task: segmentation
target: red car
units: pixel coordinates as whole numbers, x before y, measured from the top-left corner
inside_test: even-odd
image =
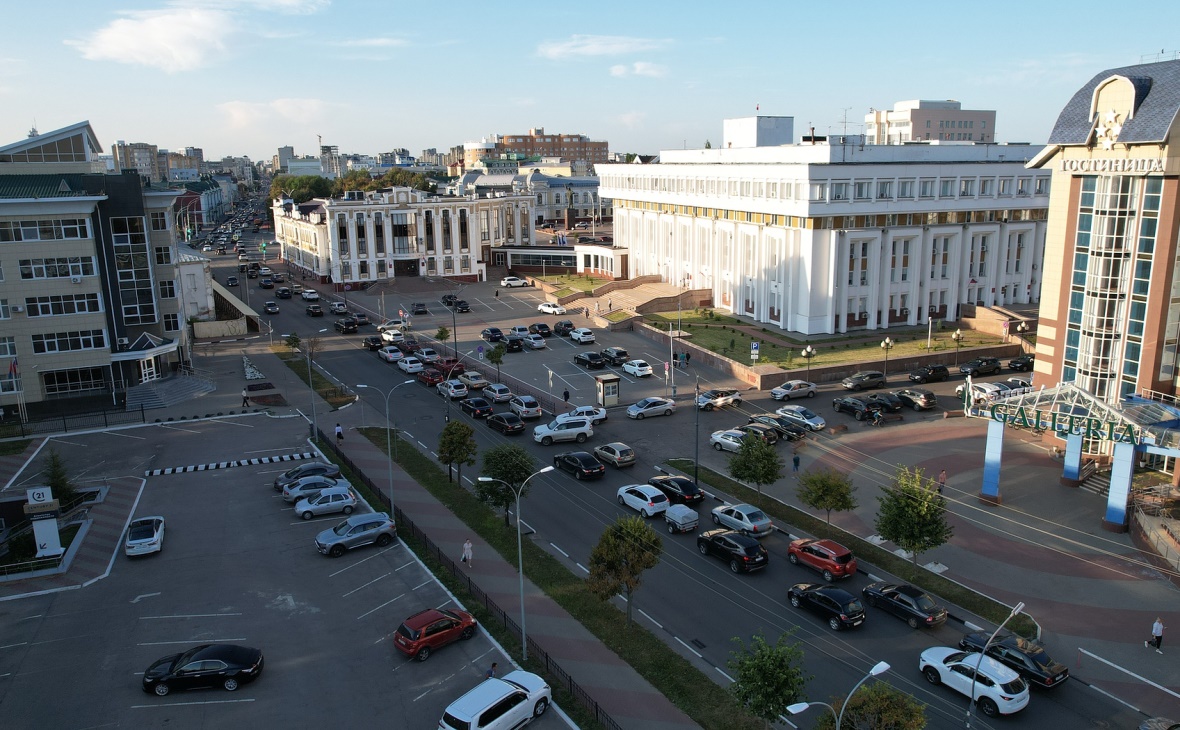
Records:
[[[831,540],[823,539],[796,539],[789,544],[788,560],[793,564],[802,564],[820,573],[828,583],[837,578],[847,578],[856,573],[857,563],[850,550]]]
[[[417,380],[422,383],[428,386],[434,386],[444,381],[445,377],[443,373],[432,367],[425,369],[417,375]]]
[[[436,650],[457,640],[467,640],[473,637],[478,623],[471,614],[460,610],[440,609],[427,609],[405,619],[395,633],[395,644],[402,653],[423,662]]]
[[[457,358],[451,357],[444,357],[434,364],[434,367],[452,379],[465,372],[465,367]]]

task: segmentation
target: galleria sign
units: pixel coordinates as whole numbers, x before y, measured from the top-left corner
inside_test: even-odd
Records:
[[[1103,421],[1093,417],[1062,413],[1054,411],[1047,412],[1021,406],[1014,408],[1001,403],[990,406],[990,415],[993,420],[1018,427],[1048,429],[1056,433],[1077,433],[1088,439],[1122,442],[1139,445],[1139,439],[1132,425],[1115,421]]]
[[[1131,158],[1127,159],[1061,159],[1061,171],[1077,173],[1132,173],[1137,174],[1165,172],[1165,160],[1160,158]]]

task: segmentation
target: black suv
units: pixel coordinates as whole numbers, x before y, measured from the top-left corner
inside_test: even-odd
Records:
[[[768,552],[756,538],[750,537],[731,530],[716,529],[700,534],[697,538],[697,548],[702,555],[713,555],[727,562],[731,571],[735,573],[748,572],[764,568],[768,565]]]
[[[883,405],[876,403],[869,403],[859,398],[848,396],[844,396],[833,399],[833,407],[836,412],[846,412],[852,414],[856,420],[860,421],[870,417],[872,412],[883,410]]]
[[[602,356],[612,365],[618,366],[631,359],[629,354],[625,349],[617,347],[609,347],[601,351]]]
[[[454,311],[460,313],[465,313],[470,312],[470,307],[469,303],[465,300],[456,300],[453,304]]]
[[[976,376],[997,373],[1001,372],[1001,364],[998,358],[992,357],[981,357],[972,360],[959,367],[960,373],[965,375]]]
[[[576,328],[570,319],[557,321],[553,328],[553,332],[558,336],[564,337],[570,335],[568,334]]]
[[[935,381],[946,381],[950,376],[947,366],[940,364],[931,364],[919,368],[909,373],[909,380],[918,383],[925,383]]]
[[[880,410],[887,412],[894,412],[899,411],[903,408],[904,404],[901,398],[893,393],[886,392],[869,394],[865,399],[870,406],[876,404],[880,406]]]
[[[1009,361],[1008,368],[1014,371],[1025,371],[1032,370],[1035,358],[1035,354],[1023,354]]]
[[[862,389],[884,387],[887,383],[885,375],[880,371],[860,371],[842,380],[842,386],[848,390],[858,391]]]
[[[442,304],[449,307],[453,305],[458,301],[458,297],[453,294],[445,294],[441,299]]]
[[[655,487],[665,494],[673,504],[683,504],[690,505],[703,501],[704,495],[692,480],[684,476],[670,475],[655,476],[648,480],[649,485]]]
[[[536,323],[529,325],[528,330],[531,334],[537,334],[546,338],[550,337],[553,333],[548,324],[544,323]]]
[[[524,344],[523,338],[517,336],[509,335],[503,341],[506,352],[523,352]]]
[[[348,333],[357,333],[357,324],[356,320],[349,318],[336,320],[334,323],[334,328],[339,332],[347,334]]]
[[[583,352],[576,354],[573,360],[575,365],[583,366],[589,369],[601,369],[606,367],[607,361],[600,354],[593,352]]]
[[[572,473],[577,480],[594,479],[601,478],[605,473],[605,466],[591,454],[583,451],[569,452],[558,454],[553,457],[553,465],[558,469]]]
[[[987,645],[987,654],[1014,670],[1031,683],[1045,688],[1058,686],[1069,678],[1069,670],[1065,665],[1052,659],[1040,645],[1017,636],[1009,634],[997,637],[992,643],[988,644],[988,635],[978,632],[966,634],[958,644],[964,651],[979,652],[983,646]]]
[[[793,607],[806,609],[818,615],[826,620],[830,628],[837,631],[858,626],[865,621],[865,613],[861,601],[849,592],[833,586],[817,584],[800,583],[791,587],[788,592],[788,599]]]

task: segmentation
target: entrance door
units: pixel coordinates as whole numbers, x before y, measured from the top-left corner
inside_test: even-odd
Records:
[[[506,255],[502,252],[497,252],[493,254],[493,265],[497,267],[501,267],[505,266],[506,260]]]
[[[156,359],[153,357],[139,361],[139,368],[140,384],[158,380],[160,376],[156,366]]]

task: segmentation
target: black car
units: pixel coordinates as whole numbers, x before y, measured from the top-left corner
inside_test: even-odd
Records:
[[[398,348],[406,355],[411,355],[421,350],[422,346],[416,338],[411,336],[407,336],[398,344]]]
[[[510,335],[504,339],[504,343],[506,352],[521,352],[524,348],[524,342],[523,338],[516,336]]]
[[[316,317],[320,317],[324,316],[324,312],[321,306],[317,304],[313,304],[306,307],[305,311],[308,316]]]
[[[932,391],[921,388],[905,388],[894,392],[894,395],[900,399],[905,406],[910,408],[915,411],[919,411],[934,408],[937,404],[937,397]]]
[[[264,302],[264,312],[270,314],[275,314],[279,313],[279,308],[276,302],[270,301]]]
[[[275,287],[273,280],[269,278],[260,279],[258,286],[263,289],[274,289]]]
[[[879,371],[860,371],[842,380],[842,386],[848,390],[858,391],[863,389],[883,387],[887,385],[887,380],[883,372]]]
[[[537,334],[543,337],[547,338],[551,337],[553,333],[548,324],[544,323],[534,323],[528,326],[528,330],[530,334]]]
[[[944,364],[930,364],[916,369],[910,372],[908,376],[910,381],[918,383],[924,383],[936,381],[946,381],[950,376],[949,369]]]
[[[824,618],[833,630],[852,628],[863,623],[865,619],[865,612],[860,600],[846,590],[829,585],[800,583],[791,587],[788,592],[788,599],[793,607],[806,609]]]
[[[878,411],[882,409],[879,403],[869,403],[859,398],[848,396],[833,398],[833,407],[836,412],[846,412],[852,414],[857,421],[870,418],[873,411]]]
[[[617,347],[609,347],[601,351],[601,355],[612,365],[616,366],[621,365],[631,359],[630,355],[625,349]]]
[[[655,476],[648,480],[648,484],[655,487],[665,494],[673,504],[693,505],[703,501],[704,495],[692,480],[683,476],[669,475]]]
[[[275,296],[280,299],[290,299],[292,296],[292,291],[287,287],[278,287],[275,292]]]
[[[905,406],[900,397],[892,393],[887,392],[870,394],[865,399],[870,406],[876,404],[880,406],[879,410],[886,412],[894,412],[899,411]]]
[[[255,279],[259,278],[259,273],[257,269],[247,269],[246,274],[248,279]]]
[[[237,276],[232,276],[232,275],[226,278],[226,286],[236,286],[239,284],[239,280]]]
[[[514,413],[506,412],[489,416],[486,421],[489,427],[504,434],[516,434],[525,431],[525,423]]]
[[[1023,354],[1009,361],[1008,366],[1010,370],[1017,371],[1027,371],[1032,370],[1035,359],[1035,354]]]
[[[571,320],[565,319],[567,320],[559,320],[553,327],[553,332],[558,336],[565,337],[576,328]]]
[[[553,461],[554,467],[571,473],[579,480],[601,478],[606,472],[605,466],[601,463],[590,453],[583,451],[567,452],[555,455]]]
[[[453,307],[454,311],[460,313],[465,313],[470,312],[470,307],[469,303],[465,300],[458,300],[454,302]]]
[[[354,320],[358,326],[371,324],[369,317],[365,313],[361,312],[352,312],[349,316]]]
[[[779,439],[777,430],[770,426],[757,422],[748,422],[748,423],[737,426],[732,430],[739,431],[747,435],[756,437],[769,445],[773,445],[777,444]]]
[[[371,351],[375,351],[381,349],[384,345],[384,343],[380,337],[371,335],[365,337],[362,341],[362,347],[364,347]]]
[[[485,418],[493,415],[493,409],[492,405],[487,399],[480,397],[470,397],[460,401],[459,404],[463,411],[469,414],[475,418]]]
[[[863,598],[868,606],[881,609],[906,621],[911,628],[926,627],[935,627],[947,621],[948,612],[945,607],[939,605],[926,593],[920,589],[908,584],[899,585],[882,582],[873,582],[861,589]]]
[[[357,332],[357,324],[355,320],[350,318],[336,320],[333,324],[334,328],[339,332],[345,334]]]
[[[997,373],[1001,371],[1001,364],[998,358],[992,357],[981,357],[972,360],[959,368],[961,374],[975,376]]]
[[[416,302],[411,305],[411,311],[412,315],[425,315],[429,313],[426,303]]]
[[[697,548],[702,555],[713,555],[728,562],[730,570],[735,573],[748,572],[764,568],[768,565],[768,552],[757,539],[731,530],[723,529],[713,529],[697,536]]]
[[[453,305],[458,299],[457,295],[451,294],[445,294],[441,299],[442,304],[449,307]]]
[[[808,430],[792,422],[785,417],[774,413],[764,413],[749,417],[749,423],[757,423],[774,429],[780,437],[793,441],[801,440],[807,435]]]
[[[601,369],[606,367],[607,363],[606,359],[602,357],[599,353],[593,352],[578,352],[573,359],[573,364],[583,366],[589,369]]]
[[[204,644],[181,653],[169,655],[158,660],[148,667],[143,676],[142,685],[145,692],[166,696],[172,691],[219,687],[232,691],[256,679],[261,673],[264,663],[262,652],[258,649],[230,644]]]
[[[997,637],[988,647],[986,654],[1014,670],[1032,684],[1046,688],[1059,686],[1070,677],[1068,667],[1052,659],[1040,645],[1015,635],[1008,634]],[[989,635],[981,632],[973,632],[964,636],[958,644],[964,651],[979,652],[988,641]]]
[[[480,335],[483,340],[493,343],[498,342],[504,339],[503,333],[499,328],[493,327],[483,328]]]
[[[279,475],[273,482],[274,491],[281,492],[285,486],[292,484],[302,478],[312,476],[325,476],[335,479],[340,477],[341,473],[338,466],[329,462],[306,462]]]

